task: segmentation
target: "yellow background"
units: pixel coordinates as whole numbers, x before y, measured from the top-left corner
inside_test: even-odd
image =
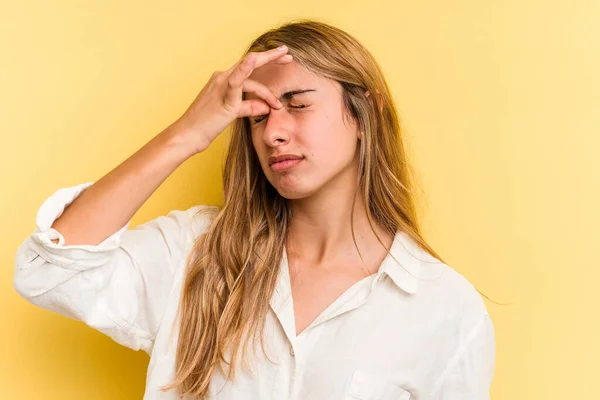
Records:
[[[19,297],[12,285],[15,252],[19,243],[34,230],[36,208],[58,188],[99,179],[181,115],[214,71],[229,68],[254,36],[289,18],[314,17],[348,30],[369,48],[383,68],[398,105],[426,197],[421,204],[426,237],[443,258],[490,298],[507,306],[486,302],[496,328],[497,360],[492,399],[600,399],[598,384],[599,268],[600,164],[597,157],[600,144],[600,4],[596,1],[477,1],[232,1],[211,3],[198,1],[3,1],[0,5],[0,94],[2,204],[0,295],[3,317],[0,341],[0,399],[141,399],[148,357],[125,348],[79,322],[36,308]],[[189,160],[168,179],[134,217],[134,225],[170,211],[201,203],[218,204],[221,193],[220,171],[227,138],[223,134],[209,150]]]

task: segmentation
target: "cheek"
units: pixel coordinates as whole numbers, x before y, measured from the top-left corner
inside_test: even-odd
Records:
[[[313,129],[308,130],[304,138],[306,148],[313,156],[316,164],[323,166],[330,166],[344,163],[353,157],[358,144],[355,133],[347,127],[340,121],[325,121],[321,125],[317,126]]]
[[[304,141],[308,149],[315,153],[327,155],[330,151],[335,151],[339,143],[339,127],[337,121],[325,112],[324,112],[319,115],[313,115],[302,128],[303,133],[300,140]]]

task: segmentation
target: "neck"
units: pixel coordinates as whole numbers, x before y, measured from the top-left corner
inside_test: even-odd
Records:
[[[359,191],[356,195],[356,202],[353,215],[354,221],[354,239],[352,233],[351,221],[352,213],[352,205],[355,189],[355,185],[339,182],[332,182],[318,192],[309,197],[291,201],[292,219],[288,232],[287,248],[288,256],[302,260],[313,265],[324,265],[341,262],[361,262],[361,256],[366,260],[372,257],[378,257],[383,249],[368,222],[366,208]],[[375,231],[388,250],[394,237],[374,224]]]

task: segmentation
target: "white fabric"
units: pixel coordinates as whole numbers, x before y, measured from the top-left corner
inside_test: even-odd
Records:
[[[366,400],[488,400],[495,361],[494,329],[482,298],[466,278],[420,249],[412,239],[399,231],[390,251],[400,263],[419,279],[412,277],[388,255],[376,274],[357,282],[321,313],[311,325],[296,337],[288,267],[285,248],[276,290],[270,302],[272,312],[268,315],[265,330],[267,354],[274,363],[269,362],[259,348],[254,377],[249,371],[238,370],[235,382],[227,382],[218,371],[211,379],[211,393],[216,399],[333,400],[353,399]],[[150,355],[144,399],[179,399],[175,391],[161,392],[157,388],[170,382],[173,377],[177,332],[174,322],[182,283],[185,262],[195,238],[207,229],[209,220],[193,216],[204,204],[185,210],[176,210],[129,230],[130,222],[98,245],[65,245],[62,235],[50,227],[72,201],[94,182],[87,183],[61,189],[46,199],[38,210],[35,230],[19,247],[16,254],[14,286],[21,295],[35,305],[81,321],[113,338],[117,342],[135,350],[142,349]],[[52,243],[51,238],[59,238],[59,244]]]

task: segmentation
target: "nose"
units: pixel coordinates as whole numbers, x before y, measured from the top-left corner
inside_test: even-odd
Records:
[[[280,145],[289,141],[290,134],[289,136],[292,120],[291,122],[284,106],[280,109],[276,109],[272,108],[269,115],[266,118],[263,134],[263,139],[267,145],[272,146]]]

